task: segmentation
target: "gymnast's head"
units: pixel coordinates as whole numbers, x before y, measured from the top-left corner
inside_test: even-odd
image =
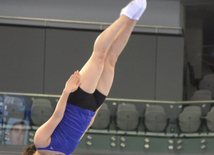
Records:
[[[36,152],[36,148],[34,144],[33,144],[29,146],[24,149],[24,153],[21,155],[32,155]]]

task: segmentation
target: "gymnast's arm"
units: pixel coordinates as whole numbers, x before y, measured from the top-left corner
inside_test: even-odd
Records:
[[[36,132],[34,139],[34,142],[37,148],[42,147],[40,148],[46,147],[48,146],[51,140],[50,138],[55,129],[62,119],[63,118],[67,102],[68,97],[70,93],[76,91],[80,84],[80,76],[79,71],[76,71],[69,79],[66,83],[65,87],[61,96],[58,102],[55,110],[53,114],[48,121],[41,126]]]

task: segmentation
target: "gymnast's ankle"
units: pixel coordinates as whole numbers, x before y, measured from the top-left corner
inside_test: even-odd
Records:
[[[130,19],[132,19],[135,14],[140,10],[142,6],[142,2],[141,1],[143,0],[132,0],[127,6],[122,9],[120,15],[124,15],[128,17]]]

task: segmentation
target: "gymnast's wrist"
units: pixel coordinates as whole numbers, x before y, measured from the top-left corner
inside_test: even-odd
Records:
[[[69,95],[71,93],[68,89],[64,88],[62,93],[65,95]]]

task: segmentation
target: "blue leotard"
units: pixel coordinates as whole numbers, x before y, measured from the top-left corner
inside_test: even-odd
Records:
[[[83,133],[84,133],[88,126],[90,122],[92,117],[94,116],[95,112],[94,112],[90,110],[86,110],[74,105],[68,103],[66,107],[65,113],[63,118],[62,120],[56,128],[51,136],[51,142],[49,146],[45,148],[36,148],[39,150],[48,150],[61,152],[66,154],[67,155],[68,155],[73,152],[76,148],[78,144]]]
[[[97,108],[102,104],[106,97],[97,91],[93,94],[89,94],[85,92],[81,89],[80,88],[75,92],[71,94],[70,94],[63,118],[56,128],[51,136],[51,142],[49,146],[45,148],[36,148],[39,150],[45,150],[56,151],[61,152],[67,155],[71,154],[76,148],[81,138],[88,126],[91,121],[92,117],[93,117]],[[76,103],[81,103],[79,104]]]

